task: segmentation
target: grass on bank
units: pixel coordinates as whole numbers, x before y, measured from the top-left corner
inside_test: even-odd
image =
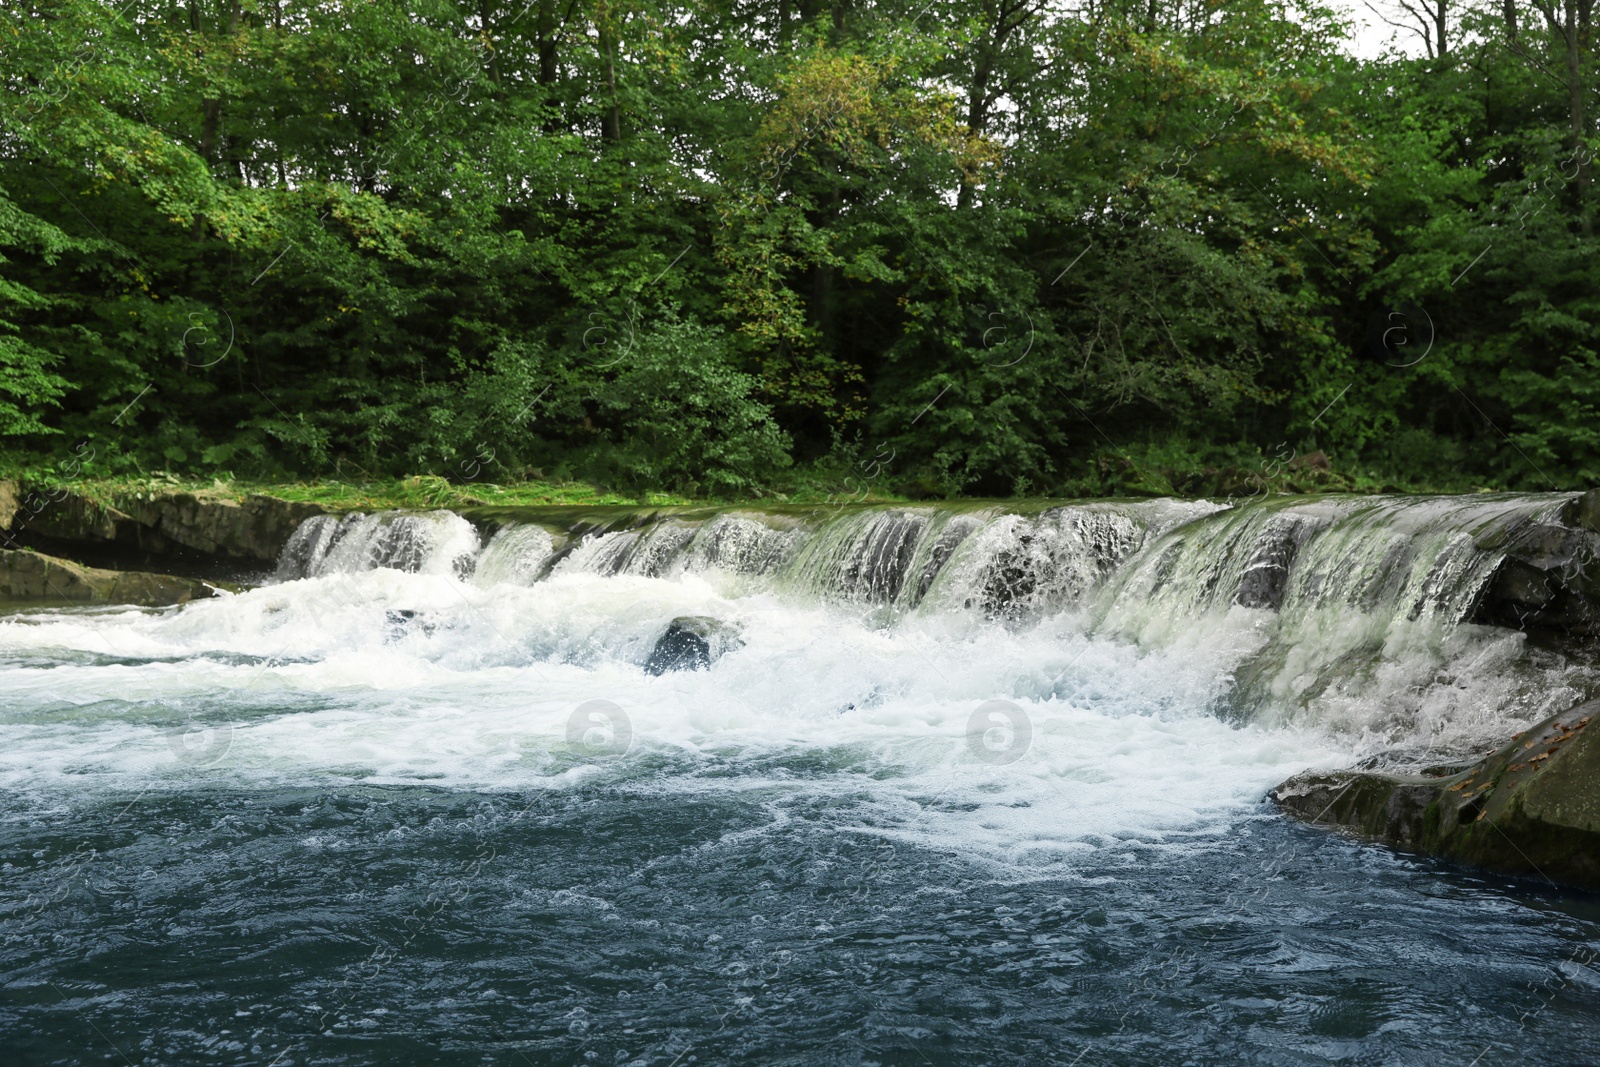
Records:
[[[1377,471],[1342,470],[1320,452],[1302,456],[1284,447],[1269,455],[1254,449],[1205,447],[1184,440],[1105,450],[1056,486],[1035,486],[1023,481],[960,492],[936,478],[899,476],[868,461],[841,457],[786,469],[757,493],[735,499],[660,490],[637,492],[581,481],[526,476],[514,482],[454,481],[433,473],[399,477],[250,477],[227,472],[126,471],[83,469],[43,456],[0,456],[0,479],[13,479],[29,489],[67,488],[100,504],[178,492],[239,498],[253,493],[344,510],[543,506],[559,507],[830,504],[850,502],[904,503],[910,501],[968,498],[1093,498],[1165,496],[1234,499],[1289,493],[1380,493],[1481,492],[1501,488],[1434,478],[1423,480],[1388,477]]]
[[[508,486],[489,482],[453,483],[437,474],[365,481],[333,479],[278,481],[222,476],[206,477],[161,473],[100,477],[67,477],[49,468],[0,468],[0,478],[12,479],[31,489],[69,488],[76,494],[99,504],[113,505],[120,500],[147,498],[178,492],[239,498],[256,493],[294,502],[316,503],[335,510],[434,509],[443,508],[537,506],[586,507],[621,506],[688,506],[729,502],[665,492],[630,493],[582,482],[531,480]],[[757,503],[807,504],[850,501],[905,502],[903,495],[874,491],[848,493],[817,484],[786,495],[764,498]]]

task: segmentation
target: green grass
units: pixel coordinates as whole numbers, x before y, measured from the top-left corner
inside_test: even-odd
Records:
[[[890,471],[869,479],[862,472],[872,467],[832,457],[785,471],[758,496],[735,498],[684,495],[670,492],[626,492],[587,482],[535,479],[515,483],[453,482],[436,474],[362,480],[334,477],[291,480],[171,473],[73,473],[38,456],[0,457],[0,479],[10,478],[34,489],[65,488],[101,504],[179,492],[238,498],[251,494],[320,504],[336,510],[360,510],[546,506],[557,507],[638,507],[742,505],[830,505],[850,502],[893,503],[946,496],[931,481],[896,479]],[[1225,498],[1287,493],[1481,492],[1493,487],[1435,479],[1417,481],[1385,477],[1378,472],[1330,469],[1319,452],[1316,467],[1286,451],[1268,457],[1254,449],[1216,449],[1178,440],[1105,451],[1050,493],[1023,484],[1012,487],[1015,496],[1057,499],[1162,496]]]
[[[138,475],[65,477],[58,469],[8,464],[0,467],[0,478],[12,479],[31,489],[69,488],[76,494],[99,504],[114,505],[117,501],[185,492],[208,496],[239,498],[256,493],[290,501],[316,503],[338,510],[360,510],[535,506],[686,506],[730,503],[726,500],[697,498],[667,492],[626,493],[587,483],[537,480],[507,485],[486,482],[453,483],[435,474],[367,481],[332,479],[273,481],[226,476],[209,478],[164,473]],[[800,481],[787,488],[791,491],[740,503],[805,504],[861,500],[895,502],[905,498],[870,490],[865,497],[853,484],[850,493],[819,478]]]

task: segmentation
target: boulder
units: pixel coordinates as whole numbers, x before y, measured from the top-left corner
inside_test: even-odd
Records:
[[[255,493],[239,499],[219,494],[168,493],[145,500],[118,501],[136,523],[165,540],[208,555],[266,562],[274,562],[285,543],[304,519],[327,512],[321,505],[280,500]]]
[[[1367,839],[1508,874],[1538,877],[1600,890],[1600,729],[1590,725],[1600,713],[1600,701],[1578,705],[1537,725],[1465,770],[1410,775],[1367,771],[1313,772],[1290,779],[1272,792],[1272,799],[1288,813],[1312,823],[1343,828]]]
[[[0,528],[9,533],[8,543],[37,541],[47,549],[60,545],[101,545],[142,555],[179,556],[197,554],[218,559],[272,562],[303,520],[328,511],[320,505],[282,500],[259,494],[237,497],[222,491],[200,493],[174,492],[120,495],[109,500],[98,500],[60,488],[19,493],[14,483],[0,483]]]
[[[90,567],[27,550],[0,550],[0,600],[57,600],[153,606],[165,606],[213,596],[217,590],[201,581],[154,573],[106,570]]]
[[[89,542],[120,542],[137,545],[139,541],[138,523],[125,513],[116,508],[61,489],[29,491],[22,499],[21,506],[8,527],[12,532],[46,538],[53,541],[78,543]]]
[[[413,632],[418,631],[430,636],[436,631],[436,623],[423,613],[413,609],[390,609],[385,611],[386,630],[386,640],[392,642],[400,639]]]
[[[1566,524],[1596,533],[1600,533],[1600,489],[1591,489],[1568,503],[1563,513],[1563,520]]]
[[[1514,531],[1494,531],[1478,539],[1480,549],[1504,552],[1504,558],[1487,585],[1477,620],[1522,629],[1542,629],[1580,635],[1600,634],[1600,534],[1577,522],[1586,514],[1581,504],[1592,495],[1587,494],[1568,503],[1561,516],[1574,524],[1536,523]]]
[[[1301,544],[1322,524],[1295,517],[1279,515],[1272,518],[1260,532],[1247,560],[1234,603],[1243,607],[1276,610],[1280,608],[1287,590],[1290,571]]]
[[[674,618],[663,635],[658,639],[644,665],[645,672],[659,676],[670,671],[704,669],[725,653],[743,646],[743,642],[734,626],[713,618],[700,615]]]

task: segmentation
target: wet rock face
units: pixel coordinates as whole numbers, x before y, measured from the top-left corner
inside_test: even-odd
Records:
[[[145,556],[177,556],[194,554],[221,559],[271,563],[302,521],[327,510],[318,505],[285,501],[257,494],[238,499],[222,494],[165,493],[146,499],[131,496],[99,502],[62,489],[23,491],[10,482],[0,488],[0,529],[7,531],[10,540],[25,543],[37,540],[53,545],[101,545]]]
[[[1572,526],[1595,533],[1600,533],[1600,489],[1591,489],[1568,504],[1563,514],[1563,522],[1567,525]]]
[[[221,497],[204,498],[188,493],[173,493],[145,501],[124,502],[128,514],[141,526],[174,543],[210,555],[267,562],[276,561],[278,553],[302,521],[326,510],[318,505],[284,501],[261,495],[249,495],[240,500]]]
[[[704,669],[722,655],[744,644],[734,626],[716,619],[702,616],[688,616],[674,619],[652,650],[644,665],[645,672],[658,676],[671,671]]]
[[[1281,607],[1287,588],[1290,569],[1301,545],[1313,529],[1310,523],[1283,518],[1270,524],[1254,547],[1245,568],[1234,603],[1244,607],[1277,610]]]
[[[1600,889],[1600,729],[1590,725],[1600,714],[1600,701],[1576,706],[1525,732],[1483,760],[1457,773],[1435,776],[1353,771],[1311,773],[1294,778],[1273,790],[1272,799],[1287,812],[1309,822],[1348,829],[1365,838],[1510,874],[1525,875]]]
[[[98,504],[78,495],[57,490],[49,493],[32,492],[24,494],[21,507],[8,524],[8,530],[19,535],[42,537],[61,542],[123,542],[136,544],[138,540],[138,524],[123,512],[111,506]]]
[[[1125,516],[1068,507],[1047,510],[1032,521],[1018,517],[974,583],[974,595],[967,603],[980,605],[987,617],[1017,619],[1076,601],[1100,582],[1144,542],[1145,528]]]
[[[101,570],[30,551],[2,550],[0,554],[0,600],[58,600],[152,606],[179,604],[215,595],[215,589],[200,581],[146,572]]]
[[[1504,546],[1492,545],[1505,551],[1505,558],[1487,586],[1476,620],[1522,629],[1541,629],[1584,635],[1600,635],[1600,490],[1593,490],[1567,503],[1558,522],[1531,525],[1514,534]]]

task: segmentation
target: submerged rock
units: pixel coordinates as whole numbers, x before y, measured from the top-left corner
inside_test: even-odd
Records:
[[[1279,516],[1272,519],[1259,534],[1248,559],[1234,600],[1235,604],[1249,608],[1279,610],[1286,595],[1291,568],[1302,544],[1322,524],[1291,516]]]
[[[1456,773],[1408,775],[1367,771],[1313,772],[1289,780],[1272,791],[1272,799],[1288,813],[1316,824],[1340,827],[1391,846],[1432,854],[1502,873],[1533,876],[1600,889],[1600,730],[1590,726],[1600,711],[1600,700],[1575,706],[1524,732],[1480,762]]]
[[[419,631],[427,636],[433,635],[437,628],[437,622],[424,613],[414,609],[389,609],[385,611],[386,633],[385,640],[391,642],[401,639],[410,633]]]
[[[27,550],[0,550],[0,600],[57,600],[150,606],[164,606],[215,596],[214,588],[198,580],[145,572],[108,570],[90,567]]]
[[[705,669],[724,653],[744,646],[735,626],[713,618],[701,616],[687,616],[673,619],[665,632],[656,643],[644,665],[645,672],[659,676],[670,671]]]

